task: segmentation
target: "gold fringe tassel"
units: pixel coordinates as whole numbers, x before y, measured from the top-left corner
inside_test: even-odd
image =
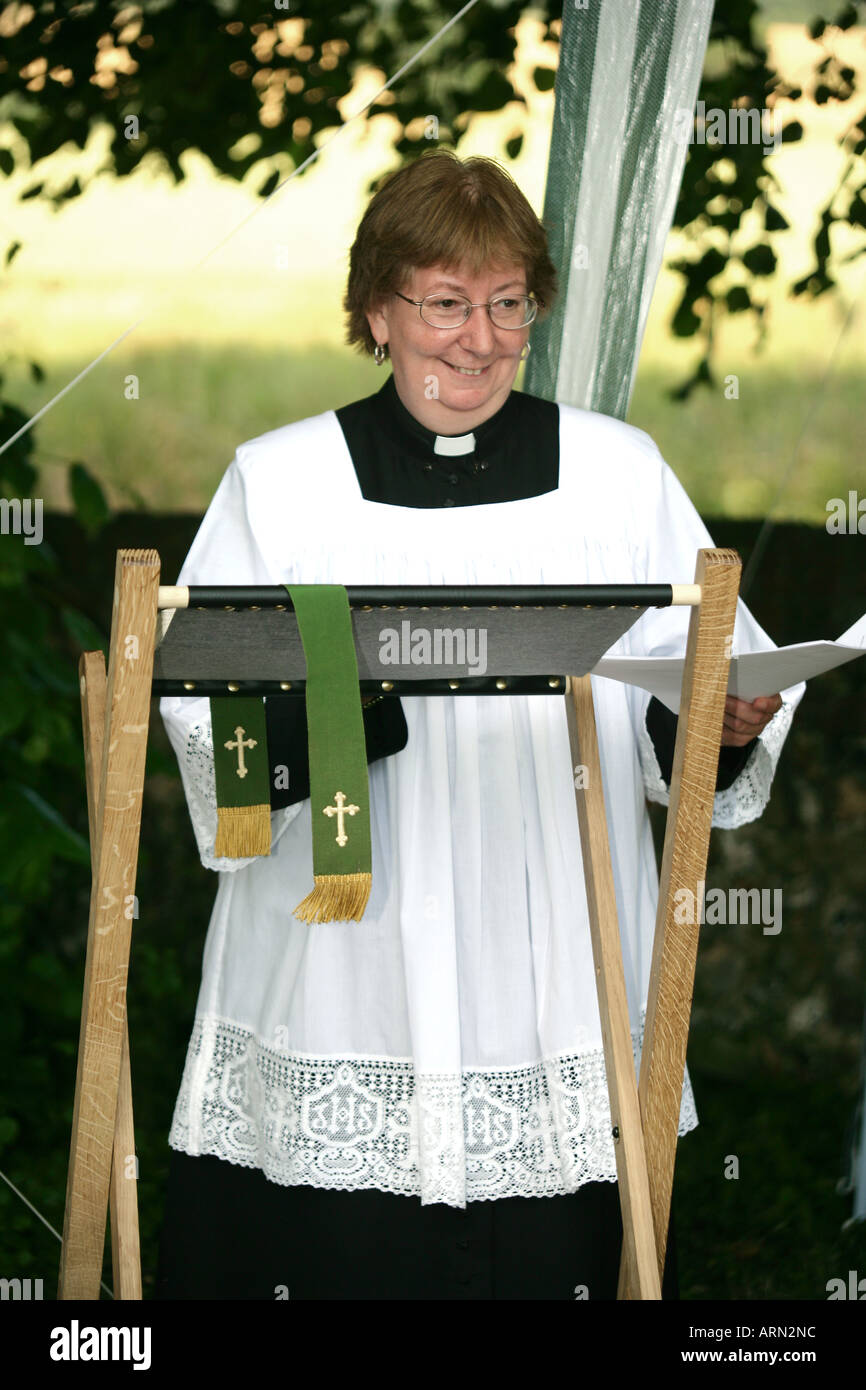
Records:
[[[271,837],[270,806],[266,804],[240,807],[218,807],[218,825],[214,851],[216,857],[243,858],[258,856],[269,856],[271,852]]]
[[[360,921],[368,903],[371,889],[371,873],[352,873],[332,875],[315,875],[315,888],[298,905],[293,914],[297,919],[311,923],[335,921]]]

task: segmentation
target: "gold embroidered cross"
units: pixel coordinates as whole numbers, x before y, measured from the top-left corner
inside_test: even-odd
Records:
[[[332,818],[337,815],[338,821],[338,832],[336,836],[336,841],[341,847],[347,843],[348,838],[344,828],[344,815],[355,815],[361,809],[356,805],[345,805],[345,794],[341,791],[337,791],[335,795],[336,806],[328,806],[323,809],[323,813]]]
[[[237,726],[235,730],[236,741],[227,741],[224,746],[229,750],[237,748],[238,752],[238,765],[235,770],[238,778],[244,778],[250,770],[245,766],[244,753],[245,748],[253,748],[258,745],[256,739],[243,740],[245,731],[242,726]]]

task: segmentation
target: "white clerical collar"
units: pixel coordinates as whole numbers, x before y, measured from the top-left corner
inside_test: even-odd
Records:
[[[476,440],[473,432],[462,436],[435,436],[434,453],[438,455],[453,456],[464,455],[473,452],[476,446]]]

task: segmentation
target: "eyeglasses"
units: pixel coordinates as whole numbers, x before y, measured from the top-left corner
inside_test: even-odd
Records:
[[[431,326],[444,329],[455,328],[466,322],[475,307],[486,307],[492,324],[500,328],[514,330],[526,327],[534,321],[538,310],[538,303],[533,295],[501,296],[489,302],[474,304],[461,295],[439,293],[430,295],[418,301],[395,291],[396,295],[406,302],[417,306],[422,319]]]

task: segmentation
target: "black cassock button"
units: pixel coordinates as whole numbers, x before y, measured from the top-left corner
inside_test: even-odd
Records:
[[[458,476],[455,474],[451,474],[448,480],[451,485],[457,485],[460,481]]]
[[[455,505],[454,499],[450,498],[446,498],[442,504],[447,507]]]
[[[428,463],[423,466],[424,467],[424,471],[431,472],[432,472],[432,464]]]
[[[488,461],[479,461],[479,466],[482,470],[486,470],[489,466]]]

